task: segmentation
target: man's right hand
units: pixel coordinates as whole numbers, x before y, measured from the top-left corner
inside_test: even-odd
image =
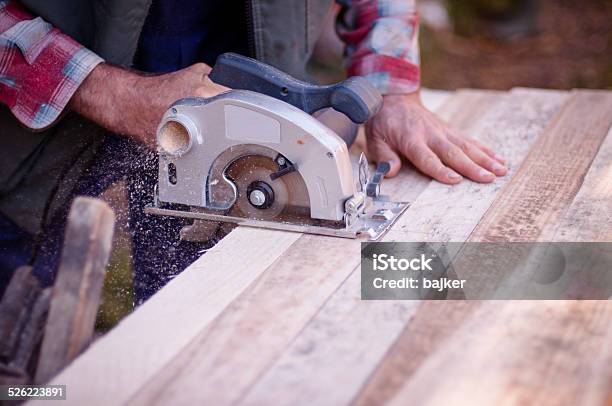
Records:
[[[164,113],[172,103],[179,99],[187,97],[211,97],[231,89],[214,83],[207,77],[211,70],[207,64],[199,63],[175,72],[161,75],[149,75],[141,74],[103,63],[96,67],[78,89],[71,102],[73,110],[111,131],[138,140],[154,149],[156,129]]]

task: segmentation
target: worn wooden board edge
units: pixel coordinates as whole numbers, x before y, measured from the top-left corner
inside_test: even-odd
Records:
[[[12,364],[22,370],[28,372],[30,383],[33,379],[32,376],[35,371],[46,322],[51,300],[51,288],[46,288],[41,291],[32,307],[28,323],[23,330],[20,339],[19,347],[13,359]]]
[[[105,272],[111,249],[115,218],[113,210],[103,200],[87,197],[77,197],[72,204],[68,218],[61,259],[55,282],[53,287],[51,301],[38,361],[35,381],[42,384],[46,382],[67,365],[89,344],[93,336],[94,325],[98,309]]]

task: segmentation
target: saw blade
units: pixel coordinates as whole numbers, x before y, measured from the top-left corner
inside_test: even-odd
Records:
[[[259,155],[248,155],[238,158],[227,167],[226,172],[228,178],[232,180],[236,186],[238,193],[237,199],[227,215],[262,220],[268,220],[281,221],[304,224],[310,222],[310,204],[308,192],[304,181],[298,171],[288,173],[271,181],[270,175],[280,170],[278,165],[271,157]],[[255,185],[260,185],[262,181],[273,190],[272,202],[265,208],[255,206],[249,199],[248,191]]]

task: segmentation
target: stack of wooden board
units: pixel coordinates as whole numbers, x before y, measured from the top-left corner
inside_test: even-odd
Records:
[[[605,301],[360,301],[360,243],[350,240],[239,227],[100,340],[51,382],[67,385],[68,400],[74,404],[348,404],[455,404],[540,403],[563,404],[603,404],[612,400],[612,305]],[[449,187],[425,178],[410,168],[383,184],[385,194],[413,203],[383,240],[392,241],[612,241],[612,92],[579,90],[570,92],[517,89],[510,92],[460,90],[447,98],[436,111],[454,127],[492,147],[510,161],[510,174],[486,186],[468,181]]]

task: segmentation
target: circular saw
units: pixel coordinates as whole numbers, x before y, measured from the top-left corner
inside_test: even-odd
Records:
[[[377,240],[409,205],[404,202],[393,202],[380,194],[380,184],[390,166],[383,161],[372,175],[363,153],[354,171],[347,147],[354,138],[358,124],[365,122],[378,111],[382,102],[381,96],[365,78],[354,77],[334,85],[319,86],[300,81],[274,68],[253,59],[234,54],[223,54],[218,59],[211,73],[211,80],[235,89],[211,98],[190,98],[179,100],[168,109],[158,127],[159,177],[153,204],[146,208],[147,213],[196,219],[194,226],[185,235],[187,239],[198,240],[197,230],[206,229],[203,222],[223,222],[249,226],[354,238],[362,235],[371,240]]]

